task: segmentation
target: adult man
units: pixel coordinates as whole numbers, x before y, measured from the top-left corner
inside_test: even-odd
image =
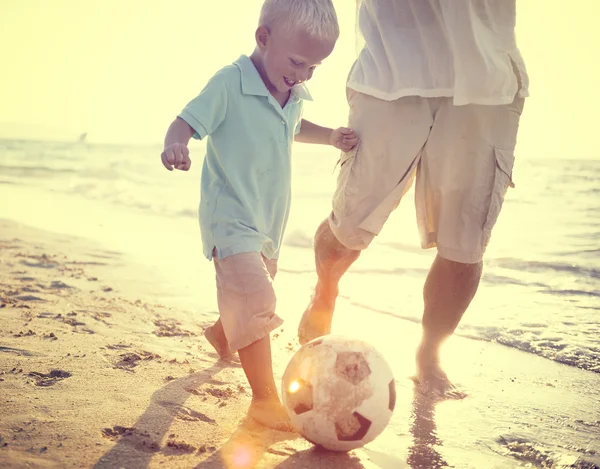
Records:
[[[318,281],[315,292],[299,326],[300,343],[330,332],[339,279],[380,231],[390,214],[415,180],[417,220],[423,248],[437,247],[437,254],[424,285],[423,335],[416,356],[418,382],[424,391],[446,394],[454,389],[439,364],[439,346],[456,328],[477,290],[482,270],[482,258],[511,180],[518,125],[528,87],[527,73],[515,40],[516,0],[363,0],[359,7],[358,22],[365,43],[348,77],[349,126],[357,132],[360,142],[355,150],[341,156],[341,166],[331,214],[317,229],[314,246]]]

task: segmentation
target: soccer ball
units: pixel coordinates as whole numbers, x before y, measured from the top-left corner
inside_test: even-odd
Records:
[[[293,424],[302,436],[312,443],[334,451],[347,451],[361,447],[373,440],[387,427],[394,409],[396,398],[395,381],[389,365],[376,349],[364,341],[329,335],[312,340],[300,348],[292,358],[285,371],[282,381],[282,393],[283,403]]]

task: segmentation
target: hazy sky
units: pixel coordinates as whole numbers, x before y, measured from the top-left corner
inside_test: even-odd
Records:
[[[103,142],[161,143],[168,125],[186,103],[199,92],[207,80],[216,70],[253,50],[255,29],[261,0],[0,0],[0,137],[75,139],[81,132],[88,132],[90,141]],[[600,0],[518,0],[518,43],[530,72],[531,96],[526,103],[520,131],[518,153],[539,157],[600,158],[600,140],[597,126],[600,107]],[[334,52],[319,69],[309,86],[316,101],[307,107],[306,117],[318,123],[344,125],[347,118],[344,89],[346,75],[354,56],[354,0],[336,0],[342,35]]]

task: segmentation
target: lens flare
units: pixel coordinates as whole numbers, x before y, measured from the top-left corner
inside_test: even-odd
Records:
[[[223,450],[222,455],[225,469],[251,469],[255,467],[262,453],[258,447],[259,445],[250,441],[245,441],[245,439],[241,441],[230,441]]]
[[[294,393],[298,391],[300,388],[300,383],[296,380],[295,380],[290,383],[289,390],[290,393]]]

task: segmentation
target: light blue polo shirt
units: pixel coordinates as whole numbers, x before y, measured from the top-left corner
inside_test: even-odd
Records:
[[[291,198],[291,150],[294,137],[300,130],[303,100],[312,98],[303,84],[295,86],[283,110],[268,90],[250,58],[243,54],[237,61],[216,73],[197,97],[190,102],[179,115],[196,131],[195,138],[202,139],[208,136],[206,154],[202,170],[199,215],[204,254],[210,261],[215,247],[219,259],[245,252],[260,252],[269,259],[277,258],[289,213]]]

